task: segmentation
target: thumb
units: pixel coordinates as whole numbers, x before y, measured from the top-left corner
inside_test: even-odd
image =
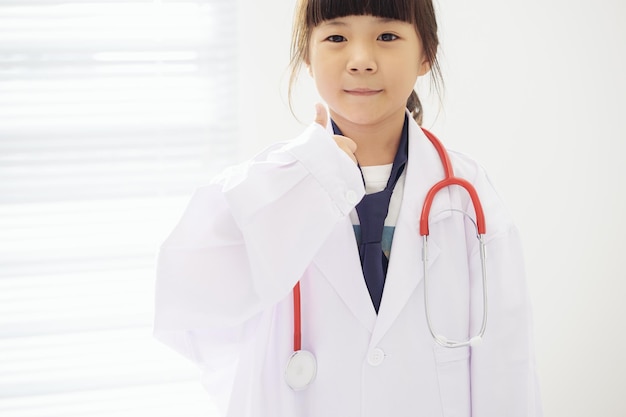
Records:
[[[345,136],[336,135],[337,137],[341,137],[343,140],[343,142],[350,152],[353,154],[355,153],[357,149],[357,145],[355,141],[352,140],[352,139]]]
[[[323,104],[319,103],[316,103],[315,106],[315,123],[317,123],[323,127],[325,128],[326,127],[328,118],[326,110]]]

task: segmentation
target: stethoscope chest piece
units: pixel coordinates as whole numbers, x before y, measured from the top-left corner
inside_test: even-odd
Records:
[[[312,383],[316,376],[317,368],[316,360],[314,356],[311,352],[304,350],[297,350],[290,356],[285,373],[285,379],[288,385],[294,390],[302,390]]]

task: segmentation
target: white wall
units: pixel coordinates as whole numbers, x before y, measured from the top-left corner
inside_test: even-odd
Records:
[[[241,40],[240,57],[241,83],[240,94],[243,114],[245,114],[245,122],[242,127],[242,157],[251,156],[265,146],[279,140],[289,139],[300,133],[314,117],[314,103],[317,97],[309,76],[304,74],[298,87],[298,100],[294,103],[301,121],[296,120],[289,110],[287,99],[287,87],[290,75],[288,68],[294,0],[271,0],[260,2],[249,0],[239,0],[241,5],[240,14],[241,21],[240,30]],[[269,13],[271,17],[269,20],[261,19]]]
[[[528,0],[521,2],[444,0],[438,1],[442,46],[442,63],[446,85],[443,109],[434,121],[437,105],[427,109],[427,126],[440,136],[449,147],[469,153],[483,163],[517,221],[525,242],[529,283],[535,311],[537,355],[546,416],[586,417],[592,415],[626,416],[626,360],[620,349],[626,344],[626,275],[624,271],[626,243],[626,169],[621,161],[626,154],[626,27],[626,4],[621,0]],[[272,141],[291,137],[303,129],[286,108],[286,72],[293,1],[275,0],[256,2],[240,0],[247,5],[244,11],[243,65],[250,104],[242,156],[248,156]],[[295,106],[301,119],[309,123],[316,95],[306,74]],[[273,16],[268,22],[257,18],[268,9]]]

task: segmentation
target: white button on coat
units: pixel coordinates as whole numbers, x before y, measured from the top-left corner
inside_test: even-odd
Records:
[[[346,200],[349,204],[356,205],[359,201],[357,193],[353,190],[348,190],[346,193],[345,198],[346,196]]]
[[[383,350],[378,348],[375,348],[368,353],[368,357],[367,360],[369,364],[373,366],[377,366],[381,364],[384,360],[385,356],[385,354]]]

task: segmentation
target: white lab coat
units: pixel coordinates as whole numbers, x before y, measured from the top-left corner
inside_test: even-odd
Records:
[[[452,349],[439,347],[432,339],[425,321],[419,216],[427,190],[443,177],[442,165],[436,151],[412,118],[409,130],[409,155],[405,184],[380,311],[376,316],[362,275],[354,232],[348,215],[365,192],[358,167],[333,142],[331,129],[314,124],[295,140],[273,146],[250,161],[232,168],[207,186],[197,190],[181,220],[160,250],[157,270],[155,336],[204,368],[206,387],[227,416],[308,417],[440,417],[533,417],[542,415],[535,370],[530,308],[519,236],[515,226],[482,169],[463,154],[449,153],[456,173],[474,184],[482,201],[487,222],[488,322],[482,346]],[[441,191],[434,202],[430,224],[429,286],[432,321],[437,331],[449,338],[464,339],[477,332],[482,316],[481,271],[474,228],[463,216],[444,210],[452,206],[474,212],[465,193],[457,187]],[[315,382],[304,391],[293,391],[284,380],[285,365],[293,350],[293,314],[292,289],[299,279],[302,287],[302,346],[316,355],[318,366]]]

